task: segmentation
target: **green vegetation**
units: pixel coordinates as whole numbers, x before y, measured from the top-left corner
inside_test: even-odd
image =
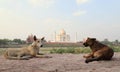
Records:
[[[89,47],[88,48],[84,47],[57,47],[51,48],[53,47],[49,47],[47,48],[41,48],[41,52],[50,53],[59,53],[57,54],[70,53],[76,54],[83,53],[90,53],[91,51]],[[120,52],[120,46],[110,46],[114,51],[115,52]]]
[[[90,53],[91,52],[90,48],[80,47],[60,47],[58,48],[54,48],[49,50],[49,53],[59,53],[57,54],[70,53],[76,54],[83,53]],[[120,46],[110,46],[114,51],[115,52],[120,52]]]
[[[5,52],[6,48],[0,48],[0,55],[1,55]]]
[[[88,48],[84,47],[44,47],[40,49],[41,54],[42,53],[46,53],[44,54],[49,53],[53,53],[51,54],[56,53],[60,54],[67,53],[71,53],[75,54],[84,53],[90,53],[91,51],[89,47]],[[120,52],[120,46],[110,46],[114,51],[115,52]],[[0,48],[0,55],[3,54],[6,48]]]
[[[76,48],[72,47],[67,47],[69,48],[65,47],[67,48],[55,48],[50,51],[50,53],[60,53],[58,54],[67,53],[72,53],[76,54],[81,53],[89,53],[90,51],[90,49],[89,48],[77,47]]]
[[[14,48],[18,47],[16,48],[23,46],[24,43],[25,45],[25,41],[20,39],[15,39],[11,40],[7,39],[0,39],[0,48],[7,48],[12,47],[10,48]]]
[[[120,52],[120,46],[111,46],[111,47],[114,51],[115,52]]]

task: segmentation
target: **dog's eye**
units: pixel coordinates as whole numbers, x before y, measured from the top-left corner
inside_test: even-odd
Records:
[[[38,43],[40,42],[39,40]]]

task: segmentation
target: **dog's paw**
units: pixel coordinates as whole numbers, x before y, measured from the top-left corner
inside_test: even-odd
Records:
[[[89,63],[89,61],[87,60],[85,60],[85,63]]]
[[[39,55],[45,55],[42,53],[36,53]]]
[[[46,58],[52,58],[52,56],[46,56]]]
[[[29,60],[29,58],[25,58],[24,60]]]

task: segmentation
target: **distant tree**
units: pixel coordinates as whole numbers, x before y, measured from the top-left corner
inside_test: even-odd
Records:
[[[106,38],[105,40],[104,38],[104,42],[108,42],[110,41]]]
[[[13,42],[17,44],[24,44],[26,42],[20,39],[13,39]]]
[[[115,43],[119,43],[119,40],[115,40]]]
[[[119,41],[117,40],[116,40],[112,43],[115,45],[119,45]]]
[[[8,43],[12,41],[8,39],[0,39],[0,45],[5,45],[10,44]]]
[[[107,38],[105,39],[102,41],[101,41],[103,44],[112,45],[112,41],[111,43]]]

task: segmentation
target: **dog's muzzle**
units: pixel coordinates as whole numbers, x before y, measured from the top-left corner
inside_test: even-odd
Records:
[[[83,43],[83,44],[85,47],[90,46],[86,43]]]
[[[42,47],[43,47],[43,45],[39,46]]]

